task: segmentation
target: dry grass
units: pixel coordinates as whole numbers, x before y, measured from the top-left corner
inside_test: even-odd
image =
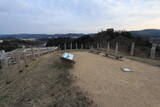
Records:
[[[37,60],[32,63],[24,70],[20,73],[17,69],[16,67],[9,68],[8,70],[3,71],[3,72],[0,76],[0,107],[88,107],[91,103],[91,102],[78,87],[72,85],[73,81],[71,73],[69,72],[72,68],[73,66],[72,64],[61,61],[58,54],[56,55],[48,55],[41,58]]]

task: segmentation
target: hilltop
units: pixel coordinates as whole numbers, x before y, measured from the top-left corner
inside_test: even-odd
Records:
[[[108,107],[115,106],[123,107],[125,106],[136,107],[140,105],[141,107],[145,107],[149,105],[152,105],[156,107],[160,104],[159,100],[160,98],[159,90],[160,86],[159,84],[160,78],[159,79],[160,72],[158,67],[125,58],[121,60],[117,60],[110,57],[105,57],[100,54],[99,55],[87,52],[88,51],[69,51],[75,55],[75,64],[73,65],[64,61],[60,60],[61,52],[56,52],[42,56],[29,63],[28,67],[24,68],[22,72],[19,72],[19,65],[14,65],[7,68],[3,71],[0,70],[0,107],[7,107],[11,106],[18,107]],[[121,71],[120,67],[128,67],[134,71],[129,73]]]

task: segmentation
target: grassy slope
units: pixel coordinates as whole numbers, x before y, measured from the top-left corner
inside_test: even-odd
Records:
[[[79,89],[79,88],[72,85],[73,81],[71,73],[69,71],[70,68],[72,68],[72,65],[61,61],[59,57],[59,55],[49,55],[43,57],[38,60],[34,61],[33,63],[29,65],[29,67],[22,72],[20,74],[18,71],[15,67],[5,71],[1,72],[0,79],[0,107],[10,107],[8,106],[15,107],[66,107],[88,107],[91,103],[85,95]]]

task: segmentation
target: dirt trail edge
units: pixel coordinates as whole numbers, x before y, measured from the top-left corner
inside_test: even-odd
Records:
[[[73,74],[76,78],[76,82],[75,84],[77,85],[83,90],[89,93],[90,98],[92,98],[95,103],[100,107],[160,107],[160,68],[139,62],[128,59],[125,59],[122,61],[102,56],[103,55],[98,55],[86,52],[73,52],[75,56],[76,63],[74,68],[76,72],[73,72]],[[119,69],[122,67],[127,67],[131,68],[134,72],[123,72]]]

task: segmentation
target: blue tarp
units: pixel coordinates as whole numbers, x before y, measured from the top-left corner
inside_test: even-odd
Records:
[[[73,61],[74,57],[74,55],[69,53],[64,53],[64,55],[63,53],[61,57],[65,59],[67,59]]]

